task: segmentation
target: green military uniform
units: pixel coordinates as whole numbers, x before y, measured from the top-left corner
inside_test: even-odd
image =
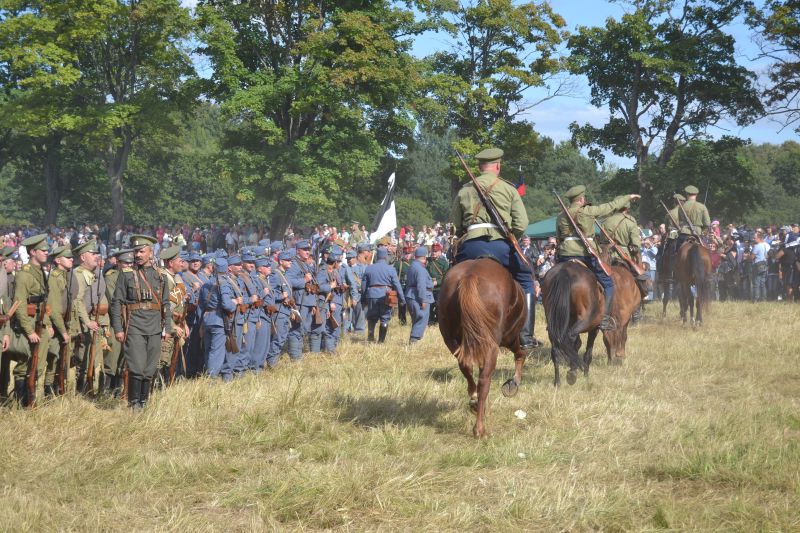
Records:
[[[433,324],[438,322],[438,296],[446,273],[449,268],[449,263],[442,254],[435,260],[432,256],[428,258],[427,266],[426,267],[433,281],[433,292],[434,302],[430,305],[429,319],[429,323]],[[441,250],[441,246],[435,243],[434,246]]]
[[[115,333],[126,333],[124,345],[125,360],[128,367],[128,396],[129,406],[133,408],[143,408],[148,399],[152,380],[156,372],[161,350],[161,339],[162,331],[172,329],[168,303],[169,293],[167,283],[162,274],[152,266],[152,262],[133,268],[123,268],[120,272],[111,305],[111,323]],[[146,247],[152,247],[156,240],[149,236],[135,235],[130,238],[131,246],[136,250]],[[126,313],[127,322],[123,322],[123,312]]]
[[[11,322],[13,331],[10,348],[11,358],[18,362],[13,372],[17,394],[24,405],[30,405],[35,398],[29,398],[25,380],[26,376],[32,371],[39,375],[44,375],[47,363],[47,350],[49,346],[51,321],[46,312],[48,285],[47,279],[41,265],[35,265],[31,262],[23,266],[16,277],[14,301],[20,303]],[[22,244],[29,250],[48,250],[47,236],[43,234],[26,239]],[[33,347],[29,341],[29,336],[36,332],[36,323],[41,321],[42,326],[39,332],[38,357],[36,368],[30,368],[33,355]]]
[[[464,240],[486,237],[490,240],[496,240],[505,238],[501,232],[495,225],[484,207],[471,181],[463,186],[460,190],[453,205],[451,216],[457,235],[462,236]],[[476,179],[503,218],[506,224],[517,238],[521,237],[528,224],[528,217],[521,198],[516,188],[510,183],[492,173],[487,172],[479,175]]]
[[[10,323],[10,318],[8,314],[12,304],[14,295],[15,281],[14,273],[8,273],[5,268],[5,260],[9,259],[14,250],[13,248],[7,246],[0,249],[0,339],[7,336],[10,338],[13,334]],[[3,352],[0,358],[0,404],[4,403],[8,398],[8,394],[11,377],[11,371],[10,366],[11,358],[9,352]]]
[[[698,235],[702,235],[711,226],[711,221],[709,213],[705,205],[693,199],[689,199],[683,203],[683,210],[685,214],[682,211],[677,219],[681,225],[679,233],[683,236],[688,236],[693,235],[692,226]],[[685,192],[690,195],[696,195],[700,191],[695,187],[690,185],[685,188]]]
[[[678,232],[680,228],[676,226],[676,222],[680,220],[680,209],[677,202],[681,202],[685,201],[685,197],[682,195],[677,193],[672,196],[676,201],[676,205],[671,209],[669,210],[665,220],[665,228],[667,228],[667,238],[672,239],[677,238]]]
[[[79,392],[92,392],[94,387],[94,377],[96,373],[96,369],[102,362],[103,355],[109,345],[107,340],[110,335],[109,303],[107,298],[105,280],[103,276],[91,270],[84,265],[80,265],[72,270],[72,295],[75,313],[77,318],[75,331],[76,339],[80,338],[81,346],[75,350],[76,360],[79,366],[76,388]],[[98,254],[96,241],[90,240],[74,249],[73,254],[77,257],[85,253]],[[86,379],[89,374],[90,359],[93,367],[91,370],[92,382],[87,384]],[[96,322],[99,327],[94,333],[89,327],[91,322]],[[107,388],[111,384],[104,384]]]
[[[109,342],[109,350],[104,356],[104,371],[106,378],[111,384],[109,385],[115,392],[120,389],[122,385],[121,378],[122,374],[123,352],[123,344],[119,342],[112,333]],[[113,297],[120,272],[122,267],[120,266],[121,262],[133,263],[133,255],[132,250],[121,250],[116,252],[117,262],[117,266],[108,270],[105,274],[106,292],[106,297],[109,302],[113,301]]]
[[[66,390],[61,391],[54,388],[56,371],[63,342],[67,335],[71,336],[72,308],[68,284],[70,277],[70,271],[62,269],[54,263],[55,259],[62,257],[69,258],[73,257],[69,246],[63,246],[55,249],[51,254],[51,260],[53,264],[48,280],[49,285],[48,304],[50,308],[50,317],[54,332],[53,337],[50,341],[47,357],[47,365],[44,384],[45,395],[64,394]],[[69,367],[69,347],[64,370],[66,380]]]
[[[629,205],[630,197],[626,195],[617,197],[611,202],[595,206],[581,206],[575,201],[583,195],[586,187],[577,186],[570,189],[566,194],[571,203],[568,210],[573,219],[589,242],[596,253],[600,251],[594,239],[595,228],[594,223],[596,218],[608,215],[619,209]],[[556,226],[556,235],[559,245],[559,257],[585,257],[590,255],[583,243],[573,229],[566,215],[562,213],[558,215]]]
[[[603,223],[603,227],[609,235],[622,249],[627,251],[628,256],[636,263],[640,263],[641,243],[641,234],[636,220],[629,214],[625,212],[616,212],[605,219]],[[612,258],[624,262],[615,250],[611,247],[610,254]]]
[[[395,261],[392,265],[396,271],[401,285],[405,292],[406,284],[406,279],[408,270],[411,264],[409,260],[405,259],[406,253],[404,252],[400,258]],[[402,303],[398,303],[398,318],[401,325],[406,325],[407,321],[407,306]]]
[[[180,276],[175,276],[172,272],[165,268],[159,269],[167,283],[169,297],[168,302],[169,307],[168,314],[172,319],[173,326],[178,319],[185,325],[185,303],[187,292],[183,280]],[[176,332],[174,327],[164,337],[161,346],[161,355],[159,363],[159,371],[161,372],[164,385],[168,384],[169,380],[168,371],[171,364],[172,356],[176,340]],[[159,257],[165,262],[173,259],[180,254],[180,246],[173,246],[162,251]],[[182,338],[179,342],[183,343]]]

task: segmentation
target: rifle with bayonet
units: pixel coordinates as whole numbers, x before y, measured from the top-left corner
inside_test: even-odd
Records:
[[[605,274],[611,277],[611,274],[607,266],[602,260],[599,255],[590,244],[587,238],[583,233],[573,218],[565,204],[555,190],[552,191],[558,201],[563,213],[567,218],[571,226],[579,238],[590,255],[594,257]]]
[[[533,269],[531,264],[528,259],[522,251],[517,239],[484,190],[480,185],[475,177],[465,162],[460,153],[456,150],[456,154],[460,161],[462,166],[469,176],[485,210],[504,238],[510,242],[520,259],[529,269],[530,274],[533,280]]]
[[[600,230],[620,257],[636,272],[637,276],[641,276],[645,275],[644,269],[630,258],[609,234],[601,224],[595,220],[595,223]]]

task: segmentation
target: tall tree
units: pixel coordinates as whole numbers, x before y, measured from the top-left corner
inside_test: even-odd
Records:
[[[456,134],[453,144],[470,154],[482,146],[501,145],[511,158],[524,153],[540,141],[526,115],[535,105],[564,92],[568,87],[557,74],[564,70],[556,49],[565,36],[562,30],[566,22],[545,2],[527,2],[517,5],[511,0],[475,0],[456,4],[442,15],[443,30],[449,33],[451,44],[448,49],[434,53],[427,60],[428,69],[427,86],[431,99],[417,108],[427,127],[441,134],[453,128]],[[451,193],[458,191],[464,173],[454,165],[451,175]],[[529,89],[533,88],[545,88],[549,91],[545,97],[531,100]]]
[[[765,88],[764,95],[769,114],[782,120],[786,126],[795,126],[795,131],[800,132],[800,0],[768,0],[762,9],[751,8],[748,17],[749,22],[760,34],[761,57],[771,61],[768,76],[771,84]]]
[[[291,221],[312,221],[357,190],[370,190],[372,180],[382,173],[382,162],[392,153],[401,153],[410,139],[414,125],[407,112],[418,78],[409,37],[426,28],[416,23],[414,13],[401,2],[278,0],[267,2],[240,2],[232,0],[201,1],[197,9],[202,29],[202,53],[209,57],[214,70],[205,91],[219,102],[230,126],[224,149],[229,170],[239,181],[239,201],[252,205],[272,201],[271,231],[279,235]]]
[[[654,183],[650,166],[665,167],[680,144],[704,137],[708,128],[727,118],[746,125],[764,112],[754,82],[755,75],[737,63],[733,37],[724,30],[743,10],[743,3],[735,0],[639,0],[631,3],[635,9],[618,20],[607,19],[605,27],[582,27],[569,39],[573,72],[587,76],[591,87],[591,102],[598,107],[608,107],[610,117],[603,127],[573,123],[570,127],[575,143],[589,148],[594,157],[601,158],[603,150],[610,150],[616,155],[636,158],[636,180],[642,199],[640,215],[646,221],[655,214]]]

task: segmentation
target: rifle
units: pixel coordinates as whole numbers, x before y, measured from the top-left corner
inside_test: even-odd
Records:
[[[56,373],[56,380],[58,389],[57,394],[62,395],[66,393],[66,379],[69,365],[70,351],[70,343],[63,342],[59,350],[59,356]],[[72,312],[72,281],[73,277],[71,272],[67,273],[69,280],[67,290],[67,304],[63,316],[63,320],[66,332],[68,333],[71,322]]]
[[[123,363],[121,375],[122,379],[122,390],[119,398],[123,401],[127,399],[128,387],[128,369],[127,358],[124,353],[124,343],[120,343],[121,347],[120,351],[123,359]],[[126,305],[122,305],[122,309],[121,309],[124,326],[125,338],[127,339],[128,328],[129,324],[128,309]]]
[[[599,222],[595,219],[595,223],[602,233],[606,238],[620,257],[636,272],[637,276],[641,276],[645,274],[645,271],[626,254],[624,253],[622,249]]]
[[[515,251],[521,260],[529,269],[533,281],[533,269],[528,259],[524,254],[516,238],[501,215],[500,214],[469,168],[460,153],[456,150],[456,154],[460,161],[462,166],[469,176],[478,195],[487,213],[503,235],[512,245]]]
[[[227,352],[235,354],[239,352],[233,321],[235,317],[236,311],[232,313],[228,313],[223,310],[222,314],[223,324],[223,328],[226,339],[225,344]],[[219,305],[222,303],[222,296],[219,275],[215,270],[215,276]]]
[[[598,254],[590,244],[585,236],[569,212],[559,195],[553,189],[553,193],[557,199],[561,207],[563,213],[564,213],[573,229],[580,239],[590,255],[594,257],[605,274],[611,277],[611,274],[607,266],[601,259]]]
[[[679,232],[680,226],[678,222],[672,215],[670,211],[661,199],[660,203],[667,213],[670,219],[674,225],[677,231],[678,230]]]
[[[31,356],[29,360],[28,371],[26,378],[26,383],[28,395],[27,407],[32,410],[36,405],[36,385],[39,350],[42,343],[42,333],[44,329],[44,316],[46,312],[46,303],[49,291],[48,281],[43,269],[40,265],[44,286],[44,294],[40,296],[41,299],[37,305],[36,312],[36,318],[34,327],[34,331],[39,338],[39,342],[35,343],[29,343],[31,350]]]
[[[96,349],[97,339],[97,334],[100,328],[98,323],[98,328],[91,334],[89,354],[87,361],[85,378],[82,393],[87,394],[92,393],[94,386]],[[93,309],[94,313],[93,321],[97,323],[99,318],[100,302],[100,284],[98,281],[97,288],[96,302]]]
[[[708,248],[702,240],[700,235],[686,213],[682,204],[681,200],[676,200],[678,204],[679,208],[685,219],[693,236],[697,239],[699,244],[705,248]]]

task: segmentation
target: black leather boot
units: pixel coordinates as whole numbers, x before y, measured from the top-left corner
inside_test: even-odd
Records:
[[[388,330],[388,325],[385,325],[381,324],[379,330],[378,343],[384,343],[385,341]]]
[[[56,389],[54,385],[44,385],[44,395],[47,400],[56,396]]]
[[[148,401],[152,385],[151,380],[142,380],[141,385],[139,397],[139,402],[140,408],[144,408]]]
[[[141,408],[140,400],[140,396],[142,380],[129,374],[128,378],[127,391],[128,407],[134,410],[137,410]]]
[[[617,323],[615,319],[611,314],[611,310],[613,302],[613,291],[610,296],[606,296],[605,300],[604,311],[604,315],[598,329],[605,331],[613,330],[617,328]]]
[[[367,341],[370,342],[375,342],[375,331],[376,323],[374,322],[369,322],[368,325],[368,336]]]
[[[527,318],[520,333],[520,344],[522,348],[528,350],[541,345],[541,344],[534,336],[535,312],[535,303],[534,296],[530,294],[525,294],[525,301],[527,313]]]
[[[28,405],[28,401],[27,386],[25,379],[16,379],[14,383],[14,393],[18,402],[20,406],[25,407]]]

